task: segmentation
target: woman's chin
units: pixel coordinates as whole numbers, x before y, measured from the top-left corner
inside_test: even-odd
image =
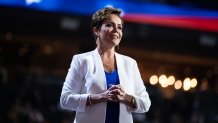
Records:
[[[115,46],[119,45],[120,41],[118,40],[114,40],[113,42]]]

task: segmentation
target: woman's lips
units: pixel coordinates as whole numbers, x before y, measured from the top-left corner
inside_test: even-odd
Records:
[[[118,39],[118,36],[116,35],[110,35],[110,37]]]

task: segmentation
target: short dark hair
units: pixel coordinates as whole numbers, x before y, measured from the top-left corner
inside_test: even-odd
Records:
[[[121,10],[114,8],[110,7],[106,7],[102,9],[95,12],[92,17],[91,24],[91,29],[93,29],[95,27],[98,29],[101,27],[104,20],[107,19],[107,18],[109,15],[114,14],[118,16],[122,21],[122,26],[123,24],[123,19],[121,17]],[[96,37],[95,34],[94,35],[93,33],[94,37]]]

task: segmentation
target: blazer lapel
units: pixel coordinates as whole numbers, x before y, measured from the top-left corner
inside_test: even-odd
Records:
[[[101,58],[98,52],[97,47],[93,52],[94,62],[96,74],[96,75],[98,79],[100,85],[101,83],[102,88],[103,86],[105,91],[107,88],[106,80],[103,64]]]
[[[124,80],[125,75],[124,77],[125,73],[125,69],[122,62],[123,61],[119,54],[117,53],[115,53],[117,68],[118,74],[119,76],[120,84],[123,88],[124,87],[125,90],[125,86],[124,83],[125,85]]]

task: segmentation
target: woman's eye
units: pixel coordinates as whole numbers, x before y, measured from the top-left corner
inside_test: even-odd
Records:
[[[118,27],[118,29],[122,30],[124,28],[122,27]]]
[[[112,26],[112,24],[108,24],[105,26],[110,27]]]

